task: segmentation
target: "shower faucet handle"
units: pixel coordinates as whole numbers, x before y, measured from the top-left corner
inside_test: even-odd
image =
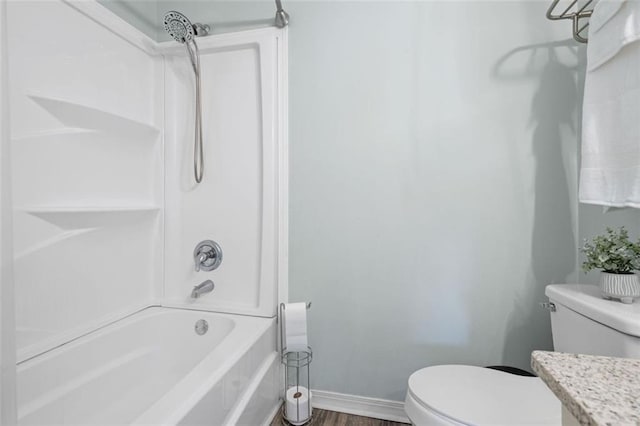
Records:
[[[207,271],[211,271],[217,268],[221,264],[223,255],[220,246],[214,241],[210,240],[206,240],[199,243],[196,247],[193,254],[195,266],[195,271],[198,272],[201,270]]]
[[[195,263],[195,271],[198,272],[200,271],[201,267],[208,258],[209,260],[210,254],[212,252],[203,251],[199,253],[198,254],[194,259]]]

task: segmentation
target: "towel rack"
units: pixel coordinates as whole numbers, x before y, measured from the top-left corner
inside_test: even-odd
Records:
[[[569,4],[567,5],[562,12],[558,12],[563,8],[559,6],[562,0],[553,0],[546,14],[547,18],[551,20],[560,20],[567,19],[572,20],[573,26],[573,38],[577,41],[583,43],[587,43],[588,39],[588,35],[589,19],[593,12],[594,0],[571,0],[563,2],[563,5]]]

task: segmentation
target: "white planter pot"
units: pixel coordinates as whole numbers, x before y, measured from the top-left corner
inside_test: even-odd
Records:
[[[603,297],[607,299],[618,299],[623,303],[632,303],[634,298],[640,297],[640,281],[638,277],[635,273],[625,274],[617,274],[602,272],[600,278],[600,288]]]

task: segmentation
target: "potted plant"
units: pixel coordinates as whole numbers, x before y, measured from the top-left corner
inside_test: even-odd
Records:
[[[640,241],[634,243],[629,240],[628,231],[623,226],[617,230],[606,228],[606,234],[594,237],[590,242],[586,240],[581,250],[586,259],[581,266],[586,273],[596,268],[602,270],[600,278],[600,287],[603,297],[609,299],[618,299],[624,303],[632,303],[633,299],[640,296],[640,281],[634,271],[640,270]]]

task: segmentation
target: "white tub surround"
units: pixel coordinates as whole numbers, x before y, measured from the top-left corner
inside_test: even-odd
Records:
[[[74,3],[55,1],[10,1],[7,5],[11,125],[13,218],[18,362],[24,360],[153,303],[161,293],[162,263],[163,148],[162,143],[162,59],[138,48],[110,29],[107,22],[98,23],[73,7]],[[24,26],[34,27],[25,35]]]
[[[286,150],[284,144],[284,78],[283,74],[285,41],[283,31],[272,28],[201,38],[196,40],[200,49],[204,120],[204,179],[197,185],[193,177],[193,104],[194,82],[193,71],[184,46],[175,42],[159,43],[158,48],[165,58],[165,117],[166,195],[165,248],[166,252],[164,301],[166,305],[270,317],[276,314],[278,283],[286,278],[286,267],[279,263],[286,260],[286,207]],[[192,253],[197,244],[206,238],[219,243],[223,253],[223,261],[215,271],[195,271]],[[192,287],[207,279],[214,280],[214,291],[196,300],[189,297]]]
[[[640,424],[640,380],[640,360],[634,359],[560,353],[556,352],[533,351],[531,367],[563,403],[563,422],[576,421],[583,425],[595,426],[633,424]]]
[[[17,320],[19,360],[23,360],[154,303],[268,317],[274,316],[279,283],[286,282],[287,203],[286,102],[286,31],[273,28],[200,38],[204,121],[205,180],[196,186],[192,177],[193,135],[193,74],[184,46],[174,42],[156,43],[96,3],[51,1],[47,2],[8,2],[11,21],[9,32],[12,121]],[[208,238],[220,243],[225,257],[217,271],[195,272],[192,252],[197,243]],[[190,299],[191,288],[209,278],[217,284],[214,292],[196,300]],[[38,27],[26,36],[21,30],[29,21]]]
[[[16,424],[15,383],[15,331],[13,266],[12,215],[10,156],[11,149],[9,125],[8,72],[7,49],[6,2],[2,1],[0,5],[0,424]]]
[[[10,1],[7,5],[11,131],[17,348],[1,345],[2,353],[18,351],[18,378],[1,397],[18,388],[18,424],[258,424],[264,422],[278,404],[280,369],[276,348],[275,315],[279,288],[287,289],[287,236],[286,31],[273,28],[200,38],[205,169],[202,184],[193,183],[194,76],[183,44],[156,42],[93,1],[50,0],[46,1]],[[195,271],[194,248],[202,240],[215,240],[223,250],[223,263],[213,271]],[[210,279],[215,283],[213,291],[192,299],[192,287]],[[198,318],[209,321],[208,333],[198,336],[193,329]]]

